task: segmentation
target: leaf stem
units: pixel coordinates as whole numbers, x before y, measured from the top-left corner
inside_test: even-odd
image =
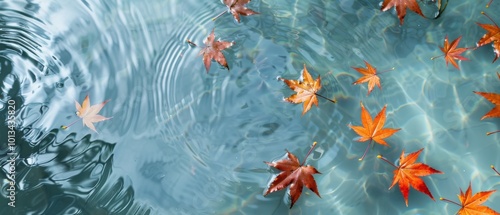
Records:
[[[357,159],[360,161],[362,161],[366,155],[369,150],[370,146],[372,143],[372,139],[370,139],[370,141],[367,146],[364,153],[361,158]]]
[[[305,162],[307,159],[307,158],[313,150],[315,147],[317,143],[318,142],[313,142],[313,143],[305,158],[304,157],[303,161],[300,166],[303,166]]]
[[[395,165],[386,159],[386,158],[379,154],[377,157],[377,158],[381,159],[391,165],[395,168],[399,168],[399,167]]]
[[[493,0],[490,0],[488,4],[487,3],[486,8],[489,8]]]
[[[500,130],[496,130],[498,131],[487,132],[486,135],[489,135],[500,132]]]
[[[78,121],[82,119],[81,118],[77,118],[79,119],[75,120],[68,125],[66,126],[67,125],[63,125],[62,124],[61,129],[65,130],[74,124]]]
[[[218,18],[228,12],[226,11],[228,10],[226,10],[222,12],[217,15],[216,17],[212,18],[212,21],[214,21]]]
[[[328,98],[324,96],[317,93],[313,93],[316,95],[333,103],[336,103],[336,101]]]
[[[440,197],[440,200],[443,201],[450,203],[452,203],[458,206],[462,207],[462,205],[458,204],[458,203],[444,198]]]
[[[186,42],[190,45],[194,47],[197,47],[197,44],[196,44],[190,40],[188,39],[186,39]]]
[[[395,67],[392,67],[392,68],[385,70],[381,71],[377,73],[378,75],[381,74],[392,71],[396,70],[395,69]]]
[[[494,24],[495,24],[495,25],[498,29],[499,27],[493,19],[483,11],[480,13],[484,15]]]
[[[491,166],[492,170],[500,176],[500,172],[496,170],[494,166],[492,164]]]

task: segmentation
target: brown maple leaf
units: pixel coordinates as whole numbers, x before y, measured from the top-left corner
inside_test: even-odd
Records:
[[[360,142],[364,142],[370,139],[370,141],[363,155],[359,160],[363,160],[367,153],[372,141],[385,146],[389,146],[384,139],[391,136],[395,133],[401,129],[387,128],[383,128],[386,120],[386,116],[385,113],[387,104],[385,105],[381,111],[377,115],[374,120],[372,118],[368,112],[365,108],[361,102],[361,116],[362,126],[357,126],[349,125],[349,127],[353,129],[357,134],[361,136],[357,141]]]
[[[228,8],[235,19],[239,24],[240,20],[240,15],[247,16],[256,14],[260,14],[257,12],[252,10],[245,7],[245,4],[247,4],[252,0],[224,0],[224,3]],[[215,20],[218,16],[215,19],[214,17]]]
[[[214,29],[213,29],[209,36],[204,40],[205,47],[200,51],[199,55],[203,55],[203,60],[206,70],[207,74],[209,70],[211,65],[211,60],[213,59],[221,65],[228,69],[229,71],[229,68],[225,58],[222,52],[221,51],[232,46],[234,42],[221,41],[219,40],[215,41]]]
[[[409,190],[410,185],[415,189],[429,196],[433,201],[434,199],[428,188],[425,183],[420,177],[429,175],[434,174],[442,174],[442,172],[422,163],[415,163],[420,153],[422,152],[423,148],[415,152],[408,154],[405,158],[404,149],[402,152],[399,159],[400,165],[396,166],[380,155],[376,156],[385,161],[395,167],[393,181],[389,189],[390,189],[397,183],[399,183],[399,187],[402,194],[405,200],[406,206],[408,206],[408,202]]]
[[[395,7],[400,21],[400,25],[403,25],[405,14],[406,16],[406,9],[409,9],[413,11],[423,17],[425,17],[424,16],[416,0],[384,0],[383,5],[382,3],[381,11],[386,11],[393,7]]]
[[[483,12],[481,13],[483,14],[489,18],[494,24],[495,25],[489,24],[476,23],[478,24],[478,25],[487,31],[487,33],[476,43],[477,47],[479,47],[487,44],[492,43],[493,48],[495,53],[495,57],[493,61],[494,63],[500,56],[500,27],[495,23],[493,21],[490,17]]]
[[[270,193],[284,189],[288,186],[290,186],[289,190],[291,199],[291,203],[290,208],[292,208],[295,203],[299,198],[302,192],[303,186],[305,186],[315,193],[317,195],[321,197],[318,190],[316,183],[314,179],[313,174],[320,174],[320,172],[310,165],[304,166],[304,163],[309,155],[312,151],[316,144],[315,141],[304,159],[302,163],[300,163],[297,157],[288,151],[287,152],[288,159],[284,159],[279,161],[273,162],[272,163],[263,161],[268,165],[273,167],[281,171],[272,182],[270,186],[265,193],[264,196],[268,195]]]
[[[111,119],[98,114],[100,111],[105,105],[109,100],[107,100],[99,104],[97,104],[90,106],[90,100],[88,95],[87,95],[81,105],[76,100],[75,102],[75,106],[77,110],[76,115],[81,118],[84,126],[86,126],[95,132],[98,133],[93,123]],[[66,126],[62,126],[63,129],[66,129],[75,123],[77,121],[75,121]]]
[[[367,96],[369,95],[376,85],[380,90],[381,88],[380,79],[375,68],[371,66],[368,62],[364,61],[366,66],[366,68],[361,68],[351,67],[363,75],[364,76],[360,78],[353,83],[353,85],[359,84],[363,83],[368,82],[368,91]]]
[[[302,115],[309,111],[313,104],[318,106],[318,102],[317,95],[334,103],[337,102],[327,98],[317,93],[321,88],[321,79],[319,75],[315,81],[311,76],[308,71],[304,63],[304,67],[302,75],[302,80],[291,80],[280,78],[278,79],[286,83],[288,87],[297,92],[284,100],[291,103],[299,104],[297,103],[303,103],[303,110]]]
[[[459,66],[458,65],[455,60],[468,60],[468,59],[460,55],[467,50],[469,49],[467,48],[457,48],[457,46],[461,40],[461,36],[456,39],[449,44],[448,40],[448,36],[445,37],[445,38],[443,47],[440,47],[441,51],[444,53],[444,57],[446,62],[447,67],[450,62],[456,69],[460,70]],[[433,57],[432,60],[438,57]]]
[[[495,190],[483,191],[472,195],[471,184],[470,182],[465,194],[460,188],[460,193],[458,197],[461,204],[455,202],[444,198],[440,198],[440,200],[452,203],[457,205],[462,208],[456,214],[463,215],[500,215],[499,213],[486,206],[481,205],[495,192]]]

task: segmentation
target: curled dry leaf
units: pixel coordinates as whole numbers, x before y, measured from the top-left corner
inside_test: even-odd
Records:
[[[224,0],[224,3],[228,8],[233,16],[238,23],[240,22],[240,15],[245,16],[253,15],[256,14],[260,14],[257,12],[252,10],[245,7],[245,4],[247,4],[251,1],[249,0]]]
[[[204,40],[205,47],[200,51],[199,55],[203,55],[203,62],[205,66],[207,74],[209,70],[211,65],[211,60],[213,59],[221,65],[228,69],[229,70],[228,64],[227,63],[225,57],[221,51],[230,47],[234,44],[234,42],[220,41],[215,41],[214,29],[213,29],[209,36]]]
[[[409,187],[411,186],[418,191],[423,193],[429,196],[433,201],[434,199],[428,188],[425,183],[420,177],[429,175],[434,174],[442,174],[442,172],[422,163],[415,163],[420,153],[422,152],[423,148],[415,152],[409,154],[406,157],[403,150],[401,154],[399,161],[400,165],[396,166],[380,155],[377,157],[385,161],[395,167],[393,181],[389,189],[390,189],[396,185],[396,183],[399,183],[399,188],[405,200],[406,206],[408,206]]]
[[[395,6],[397,14],[400,21],[400,25],[403,25],[404,21],[404,18],[406,14],[406,10],[409,9],[413,11],[423,17],[425,17],[424,16],[416,0],[384,0],[382,4],[381,11],[386,11]]]
[[[291,203],[290,208],[292,208],[295,203],[299,198],[302,192],[303,186],[305,186],[315,193],[317,195],[321,197],[318,190],[313,174],[320,174],[320,172],[310,165],[304,166],[304,163],[316,144],[314,141],[313,145],[304,159],[302,163],[300,163],[297,157],[291,153],[287,151],[288,158],[274,162],[265,162],[266,164],[275,168],[282,171],[272,182],[270,186],[265,193],[264,196],[268,195],[270,193],[284,189],[288,186],[290,186],[289,192],[290,190]]]
[[[472,195],[471,185],[470,182],[465,194],[460,188],[460,193],[458,196],[460,204],[450,200],[444,198],[440,198],[440,200],[452,203],[457,205],[462,208],[456,214],[463,215],[500,215],[499,213],[486,206],[481,205],[486,202],[491,195],[496,191],[494,190],[484,191],[476,193],[477,194]]]
[[[364,142],[370,139],[370,142],[367,147],[363,155],[359,160],[363,160],[367,153],[372,141],[374,141],[379,144],[386,146],[388,146],[384,139],[389,137],[401,129],[387,128],[383,128],[386,120],[385,110],[386,112],[386,106],[384,106],[382,110],[378,113],[374,120],[365,108],[362,103],[360,103],[361,107],[361,116],[362,126],[357,126],[349,125],[350,128],[354,130],[357,134],[361,136],[357,141],[360,142]]]

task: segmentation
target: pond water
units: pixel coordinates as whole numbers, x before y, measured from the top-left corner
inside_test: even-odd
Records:
[[[439,200],[441,196],[456,201],[460,188],[465,190],[470,182],[474,191],[500,189],[500,178],[490,168],[490,164],[500,166],[500,134],[485,136],[486,132],[500,130],[500,118],[479,119],[494,106],[473,91],[500,92],[499,62],[492,63],[494,53],[491,44],[463,53],[470,60],[459,62],[461,70],[446,65],[443,58],[429,59],[442,54],[439,48],[447,34],[451,40],[463,35],[459,47],[473,47],[486,32],[475,23],[492,23],[481,11],[500,24],[500,2],[495,1],[486,9],[487,0],[450,1],[444,12],[436,19],[425,19],[409,11],[402,27],[394,11],[380,12],[381,0],[310,0],[255,0],[246,5],[261,14],[244,17],[237,24],[229,13],[212,22],[213,17],[227,8],[220,1],[180,0],[43,0],[0,0],[0,97],[2,189],[0,214],[332,214],[455,214],[459,207]],[[306,189],[291,210],[286,190],[263,196],[271,180],[278,172],[262,162],[282,159],[288,149],[302,161],[314,140],[319,143],[306,163],[315,166],[322,174],[315,175],[321,199]],[[397,186],[389,190],[394,168],[376,157],[378,153],[396,163],[402,150],[412,152],[425,147],[418,160],[446,173],[423,177],[436,201],[411,188],[408,208]],[[358,136],[347,125],[360,125],[360,101],[373,116],[387,103],[387,127],[403,129],[386,140],[391,147],[374,146],[362,162],[358,161],[367,143],[355,142]],[[302,105],[292,105],[282,100],[293,92],[276,78],[298,79],[305,64],[314,78],[321,74],[323,88],[318,93],[337,100],[336,105],[320,98],[319,105],[301,117]],[[207,74],[197,47],[188,46],[186,38],[200,45],[214,27],[216,38],[236,43],[224,52],[230,68],[229,72],[214,62]],[[100,113],[112,119],[96,123],[97,133],[77,123],[65,130],[59,128],[79,118],[75,114],[75,101],[81,102],[87,94],[92,105],[110,99]],[[15,199],[15,209],[8,206],[10,147],[7,143],[9,106],[15,108]],[[375,89],[368,97],[366,85],[351,85],[361,75],[350,67],[364,67],[363,59],[381,71],[395,69],[381,74],[382,90]],[[500,193],[496,192],[484,204],[500,212]],[[432,13],[433,1],[419,2],[427,14]]]

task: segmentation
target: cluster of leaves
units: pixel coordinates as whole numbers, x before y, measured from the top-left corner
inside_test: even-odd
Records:
[[[267,164],[282,171],[273,181],[264,195],[283,189],[287,186],[290,186],[291,208],[300,196],[304,185],[320,197],[313,175],[320,172],[312,166],[303,166],[307,157],[316,144],[315,142],[301,165],[296,156],[287,151],[288,158]],[[420,177],[435,174],[442,174],[444,173],[423,163],[415,163],[423,149],[405,155],[404,149],[401,153],[399,160],[400,165],[396,166],[380,155],[376,156],[394,167],[394,177],[389,189],[398,184],[406,204],[408,207],[409,186],[427,195],[433,200],[435,200],[425,183]],[[348,125],[360,136],[357,141],[361,142],[370,141],[367,146],[365,152],[359,160],[363,160],[373,142],[386,146],[389,146],[384,139],[391,136],[401,129],[397,128],[384,128],[386,117],[386,105],[373,119],[361,102],[361,116],[362,126]],[[315,81],[304,66],[301,77],[297,80],[289,80],[280,78],[290,89],[297,92],[284,100],[293,103],[303,103],[302,115],[309,111],[313,104],[318,106],[318,96],[335,103],[336,102],[317,93],[321,88],[321,79],[319,75]],[[500,214],[490,208],[482,205],[495,190],[483,191],[472,195],[470,184],[465,193],[460,190],[459,198],[460,204],[444,198],[440,199],[457,205],[461,207],[457,214]],[[424,17],[416,0],[384,0],[381,10],[385,11],[395,6],[401,25],[403,24],[407,8]],[[471,48],[457,48],[461,36],[450,43],[446,35],[442,50],[447,66],[450,62],[455,68],[459,69],[456,60],[469,60],[460,54]],[[492,43],[496,55],[493,61],[494,63],[500,55],[500,28],[496,25],[477,23],[488,32],[479,40],[476,48],[487,44]],[[376,86],[381,89],[379,73],[372,65],[365,61],[366,68],[352,68],[364,75],[352,84],[368,83],[368,96]],[[495,93],[475,92],[496,105],[491,111],[484,115],[482,119],[490,117],[500,117],[500,95]],[[500,175],[493,166],[493,170]],[[499,132],[495,131],[488,134]]]
[[[291,200],[290,209],[294,205],[301,195],[304,185],[321,198],[313,175],[321,173],[314,167],[309,165],[304,165],[307,158],[316,145],[315,141],[301,164],[298,158],[290,152],[286,150],[287,158],[277,161],[264,163],[281,171],[273,180],[264,195],[285,189],[289,186]],[[434,199],[430,191],[421,177],[433,174],[444,174],[442,172],[433,168],[426,164],[416,162],[423,149],[405,155],[404,150],[400,153],[399,166],[394,165],[385,158],[380,155],[376,157],[395,167],[393,180],[389,190],[398,183],[407,207],[410,186]],[[360,136],[358,142],[369,142],[363,155],[359,160],[363,160],[374,142],[384,146],[389,146],[385,139],[395,134],[401,128],[383,128],[386,121],[386,104],[373,119],[361,102],[361,126],[347,125]],[[337,101],[317,93],[321,88],[321,80],[320,75],[314,80],[304,64],[301,78],[294,80],[278,78],[296,93],[284,99],[288,102],[298,104],[303,103],[302,115],[306,114],[313,105],[318,106],[318,96],[333,103]],[[470,183],[465,193],[461,189],[459,196],[460,204],[444,198],[439,199],[461,206],[457,214],[500,214],[482,205],[495,191],[483,191],[473,195]],[[234,42],[215,40],[214,28],[204,41],[205,46],[201,50],[199,55],[203,55],[203,62],[207,74],[210,69],[212,60],[229,70],[228,64],[222,51],[233,46]],[[82,104],[76,102],[77,115],[82,120],[84,125],[97,132],[93,123],[111,119],[97,114],[108,101],[90,106],[89,96],[86,96]],[[407,8],[419,15],[424,16],[416,0],[383,0],[380,10],[385,11],[395,7],[401,25],[403,25]],[[462,53],[473,48],[457,48],[462,36],[449,43],[447,35],[444,40],[444,44],[441,48],[446,64],[451,63],[455,68],[460,69],[456,60],[469,60],[462,56]],[[475,48],[492,43],[495,54],[494,63],[500,56],[500,29],[497,25],[477,23],[488,32],[477,42]],[[366,68],[351,67],[363,75],[352,84],[368,83],[368,97],[376,85],[381,90],[380,75],[374,67],[365,61]],[[260,14],[244,6],[251,0],[224,0],[223,2],[236,21],[240,22],[242,16]],[[496,106],[481,118],[500,117],[500,94],[485,92],[474,92],[482,96]],[[197,46],[194,42],[187,40],[190,45]],[[216,16],[214,20],[227,12],[226,11]],[[61,128],[66,129],[76,122]],[[500,131],[494,131],[487,134],[492,134]],[[500,175],[492,165],[493,170]],[[490,17],[485,15],[492,21]]]

